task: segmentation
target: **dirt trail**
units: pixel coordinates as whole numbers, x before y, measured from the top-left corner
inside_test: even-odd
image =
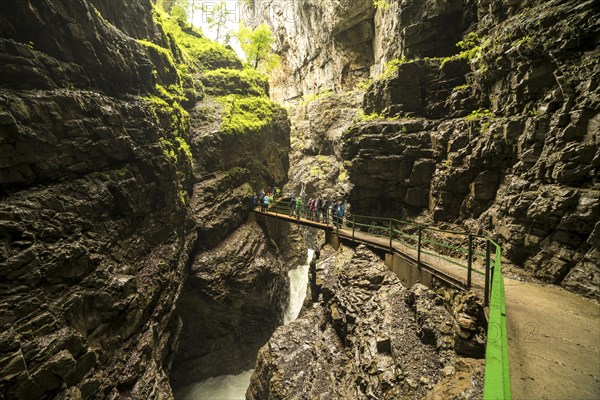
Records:
[[[509,345],[509,364],[513,399],[563,399],[567,400],[586,399],[595,400],[600,399],[600,304],[576,295],[556,286],[512,280],[507,278],[505,284],[507,303],[507,322]]]

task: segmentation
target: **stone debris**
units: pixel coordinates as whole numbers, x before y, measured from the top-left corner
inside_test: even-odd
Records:
[[[382,398],[424,397],[447,372],[457,358],[453,350],[453,330],[459,330],[458,324],[443,305],[435,305],[439,295],[420,284],[409,290],[403,287],[400,282],[373,253],[361,245],[355,251],[345,248],[339,253],[325,245],[315,266],[312,290],[320,292],[319,301],[311,304],[298,320],[277,330],[268,343],[260,351],[247,395],[250,399],[277,398]],[[283,346],[295,341],[306,343],[306,347]],[[461,311],[469,317],[472,310],[462,306]],[[455,304],[464,304],[468,302],[461,298]],[[447,322],[451,329],[443,328]]]

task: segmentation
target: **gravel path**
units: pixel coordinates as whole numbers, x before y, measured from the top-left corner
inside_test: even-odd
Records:
[[[511,380],[511,390],[513,399],[586,399],[595,400],[600,399],[600,305],[594,301],[586,299],[553,285],[547,285],[531,282],[523,282],[505,278],[505,287],[507,303],[507,324],[509,344],[509,364]]]

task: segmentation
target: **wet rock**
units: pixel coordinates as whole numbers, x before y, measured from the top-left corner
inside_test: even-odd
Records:
[[[259,348],[267,341],[273,331],[283,320],[283,313],[289,296],[287,270],[280,262],[277,248],[272,245],[264,230],[256,224],[247,224],[242,226],[213,249],[196,254],[177,306],[178,313],[183,320],[183,328],[171,378],[174,385],[178,386],[221,374],[236,374],[252,366]]]
[[[365,113],[377,112],[386,117],[399,116],[399,121],[375,121],[355,125],[345,132],[342,153],[352,186],[350,197],[354,213],[384,216],[423,216],[428,221],[458,223],[502,238],[504,255],[520,266],[535,271],[537,277],[560,285],[576,266],[592,272],[589,261],[579,264],[593,245],[589,239],[597,219],[598,182],[597,99],[597,90],[587,84],[597,69],[597,60],[593,60],[585,45],[562,48],[555,37],[563,37],[566,43],[572,38],[573,26],[578,26],[577,37],[590,35],[594,28],[588,17],[591,4],[574,9],[569,1],[556,8],[539,3],[532,14],[491,2],[499,7],[477,5],[480,18],[472,22],[480,28],[480,38],[491,25],[496,29],[493,39],[482,38],[478,62],[459,56],[442,59],[405,59],[394,73],[376,81],[367,90],[363,106]],[[403,4],[392,2],[389,20],[404,15]],[[592,297],[597,296],[571,279],[565,286]],[[419,134],[408,129],[406,123],[415,119],[421,123]],[[544,61],[542,54],[555,54],[557,64],[553,66]],[[562,74],[560,65],[575,65],[576,73]],[[472,9],[456,7],[457,12],[469,20]],[[401,52],[405,56],[411,51],[408,45]],[[463,102],[467,91],[472,102]]]
[[[441,306],[435,310],[440,326],[445,319],[451,325],[446,335],[450,340],[448,349],[423,340],[424,323],[419,311],[416,316],[413,307],[428,307],[429,301],[435,303],[436,294],[420,285],[409,291],[402,286],[396,276],[388,270],[377,257],[361,245],[354,251],[344,248],[338,253],[326,245],[321,251],[320,257],[312,270],[313,296],[318,302],[307,305],[300,318],[288,325],[278,328],[271,339],[260,351],[247,395],[250,399],[299,397],[316,398],[320,397],[331,398],[392,398],[422,396],[440,378],[442,359],[452,359],[452,316]]]

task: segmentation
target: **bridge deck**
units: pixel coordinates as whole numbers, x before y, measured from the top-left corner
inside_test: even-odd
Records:
[[[344,227],[337,229],[331,224],[319,222],[304,218],[298,218],[285,213],[275,212],[268,211],[264,212],[256,210],[256,214],[272,217],[289,222],[326,231],[335,232],[340,239],[362,244],[397,254],[416,266],[418,263],[418,251],[411,247],[397,240],[393,240],[391,248],[389,238],[374,235],[364,232]],[[467,276],[467,270],[440,257],[422,252],[420,257],[421,267],[425,269],[436,277],[454,286],[462,289],[466,288]],[[484,276],[477,273],[483,274],[483,269],[481,265],[474,264],[472,278],[472,288],[483,291],[484,285]]]

